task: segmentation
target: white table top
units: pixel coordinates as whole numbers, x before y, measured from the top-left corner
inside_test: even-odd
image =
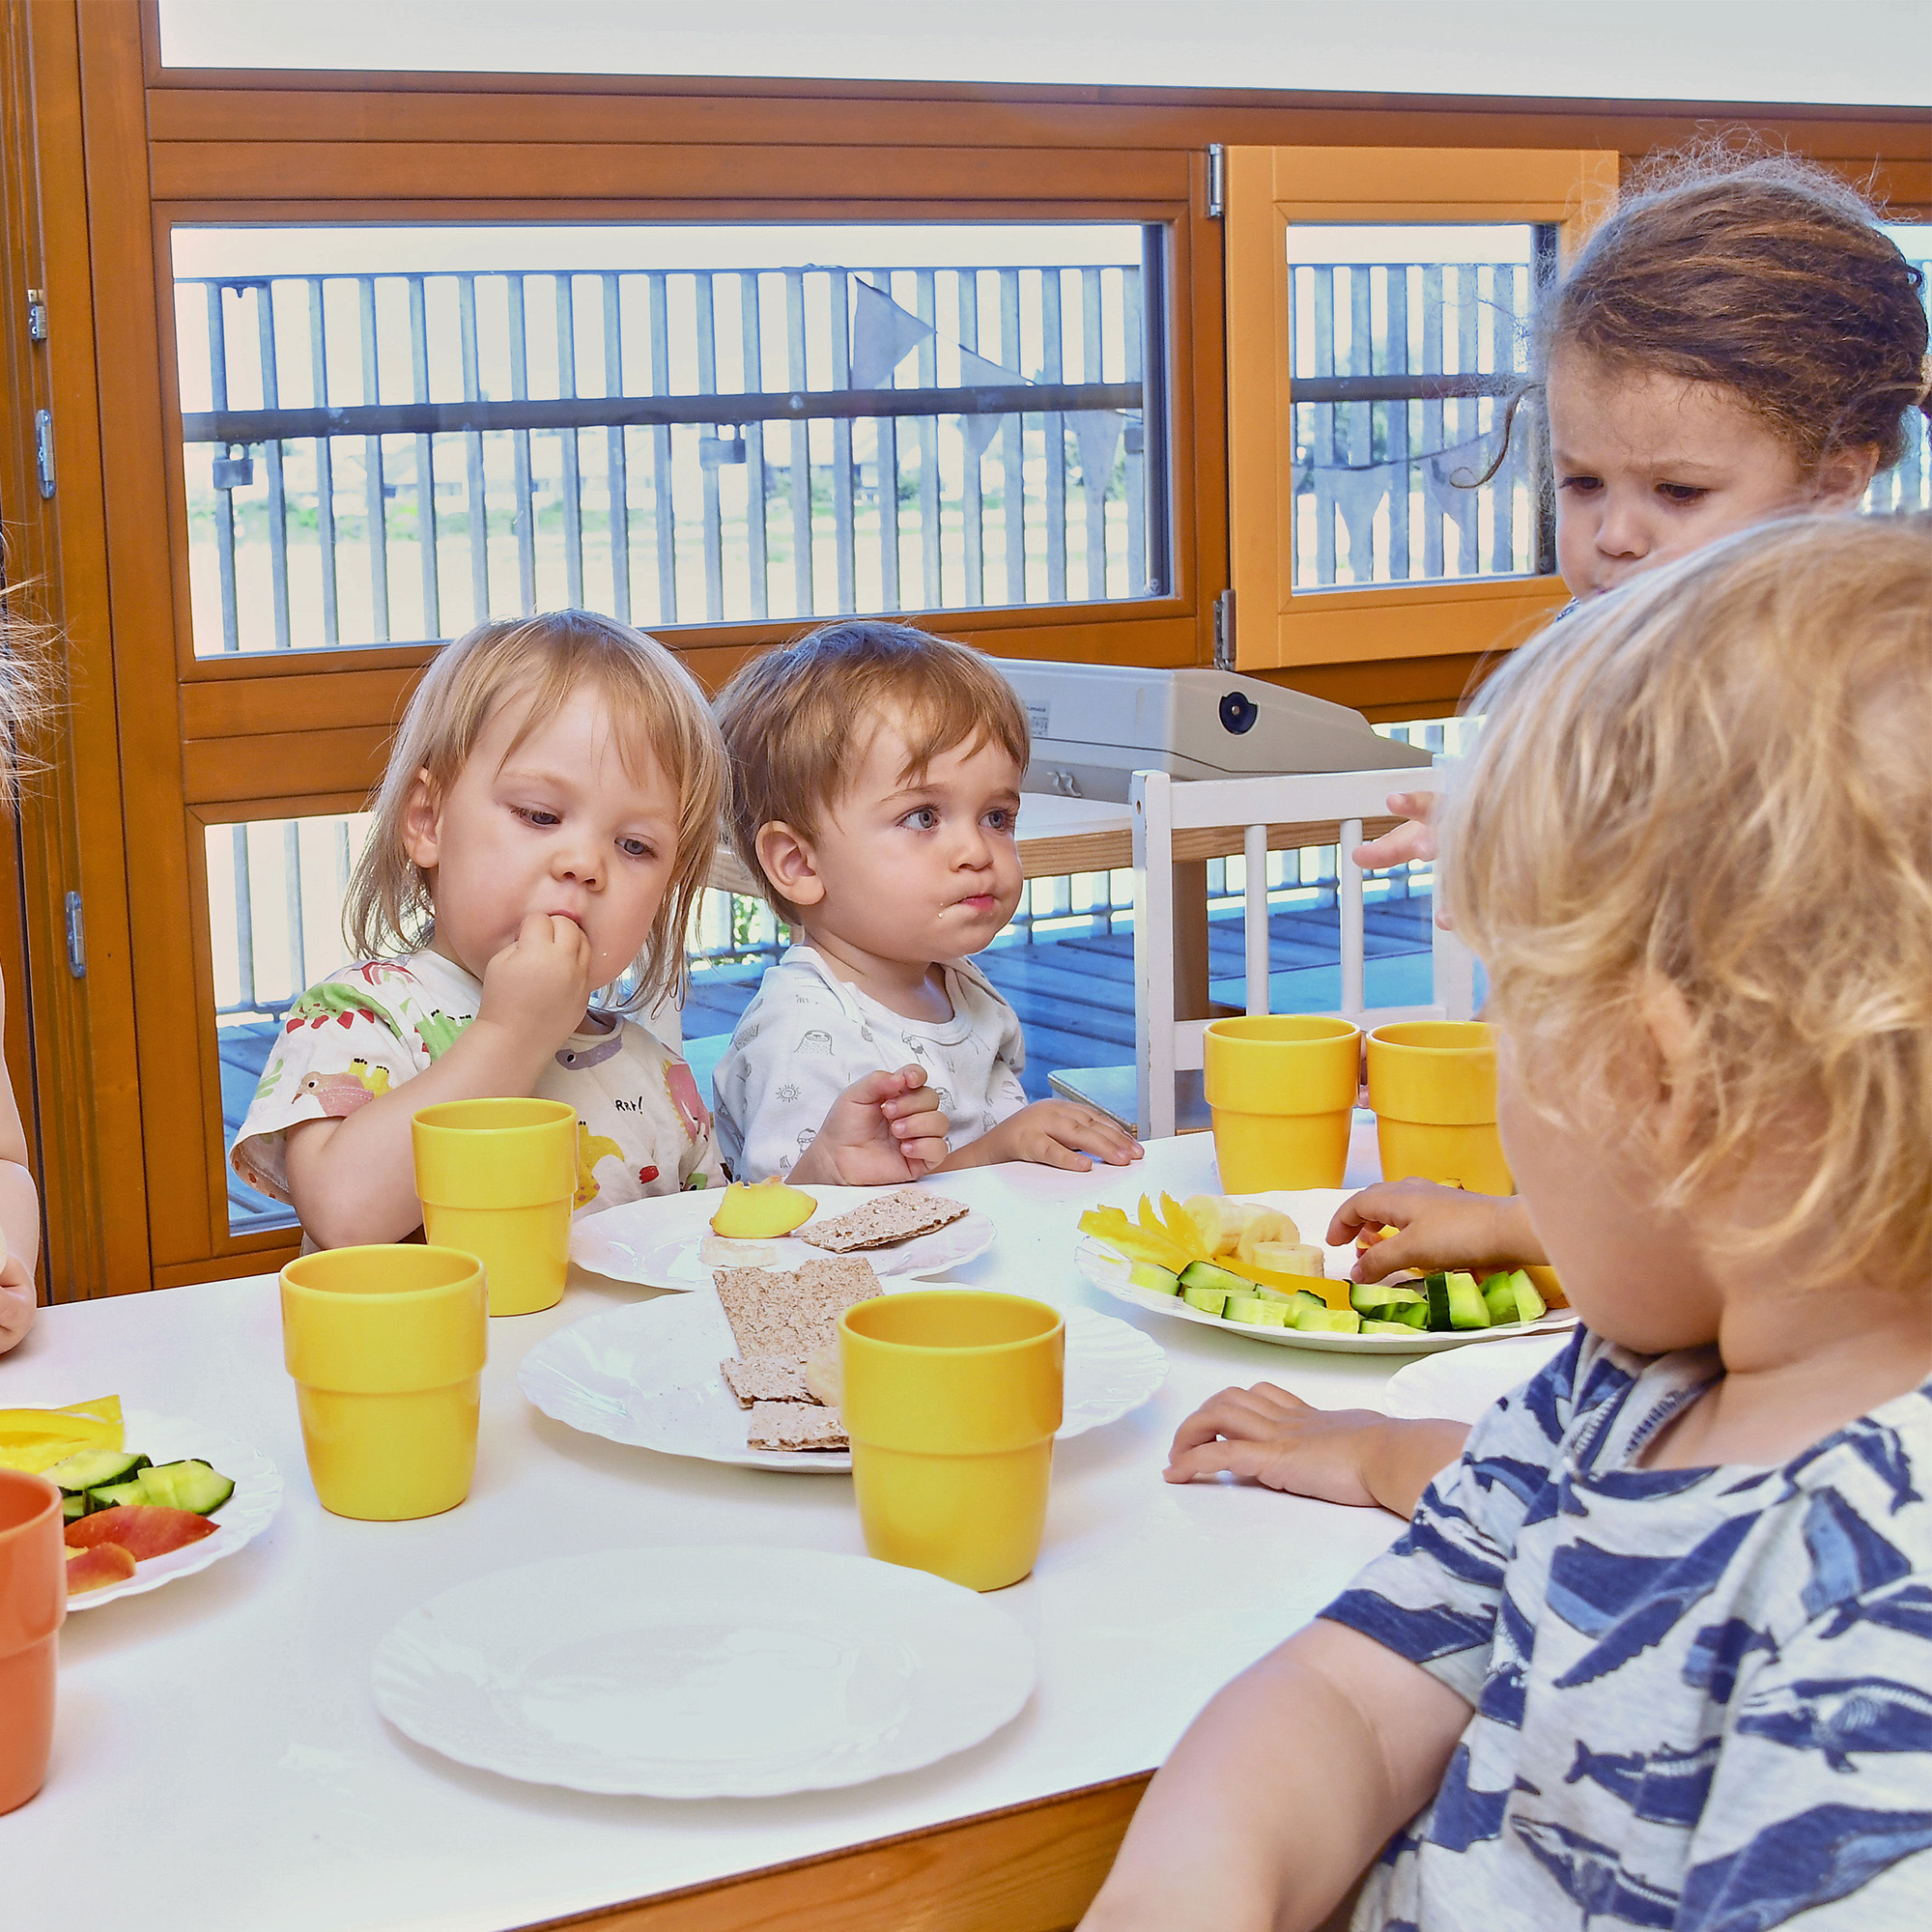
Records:
[[[575,1433],[530,1407],[515,1386],[520,1358],[553,1329],[650,1292],[576,1275],[557,1310],[493,1323],[476,1482],[464,1508],[419,1523],[365,1524],[324,1514],[306,1478],[272,1276],[220,1282],[50,1309],[0,1369],[0,1406],[61,1404],[115,1391],[130,1406],[208,1423],[257,1446],[279,1465],[287,1492],[276,1521],[238,1555],[156,1591],[71,1613],[64,1629],[56,1742],[47,1788],[0,1823],[7,1932],[68,1932],[87,1898],[120,1899],[146,1932],[495,1932],[904,1833],[1153,1768],[1216,1688],[1300,1625],[1398,1532],[1396,1519],[1221,1482],[1171,1488],[1159,1476],[1177,1424],[1216,1388],[1268,1378],[1325,1406],[1372,1406],[1401,1358],[1304,1352],[1134,1312],[1088,1288],[1070,1264],[1076,1215],[1101,1198],[1129,1206],[1150,1185],[1183,1195],[1216,1186],[1209,1135],[1152,1144],[1142,1166],[1080,1176],[1018,1165],[946,1177],[945,1187],[995,1216],[997,1243],[958,1277],[1137,1321],[1169,1353],[1167,1385],[1137,1413],[1060,1446],[1043,1552],[1034,1577],[998,1598],[1037,1642],[1039,1686],[1021,1718],[977,1747],[916,1774],[842,1791],[757,1801],[669,1802],[598,1797],[520,1783],[457,1765],[406,1740],[376,1713],[368,1681],[372,1649],[405,1611],[455,1582],[545,1557],[619,1547],[747,1543],[864,1553],[848,1482],[670,1459]]]

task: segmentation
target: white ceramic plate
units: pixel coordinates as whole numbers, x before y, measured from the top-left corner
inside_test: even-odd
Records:
[[[1573,1311],[1555,1309],[1533,1324],[1517,1323],[1478,1330],[1441,1332],[1412,1331],[1409,1337],[1334,1333],[1257,1326],[1230,1321],[1186,1304],[1179,1297],[1132,1287],[1130,1264],[1090,1236],[1079,1237],[1073,1260],[1084,1278],[1106,1293],[1134,1306],[1171,1319],[1206,1325],[1250,1341],[1327,1351],[1371,1354],[1426,1354],[1473,1345],[1565,1331],[1575,1322]],[[1303,1239],[1324,1247],[1325,1272],[1330,1279],[1347,1279],[1356,1258],[1352,1244],[1330,1248],[1321,1240],[1335,1210],[1358,1189],[1259,1192],[1236,1197],[1283,1209],[1295,1221]],[[1132,1218],[1136,1204],[1122,1204]]]
[[[498,1572],[446,1591],[407,1615],[378,1645],[372,1670],[377,1707],[409,1737],[459,1762],[520,1779],[599,1793],[687,1799],[763,1796],[844,1786],[922,1767],[983,1740],[1024,1706],[1035,1680],[1034,1647],[1010,1615],[972,1591],[919,1571],[821,1551],[723,1547],[604,1551]]]
[[[737,1350],[715,1292],[685,1297],[665,1297],[606,1311],[551,1335],[524,1358],[518,1385],[542,1411],[583,1432],[668,1454],[788,1472],[849,1473],[849,1451],[781,1452],[753,1450],[746,1445],[749,1416],[725,1388],[718,1365]],[[1148,1400],[1166,1378],[1166,1354],[1130,1324],[1082,1309],[1067,1310],[1063,1439],[1116,1419]]]
[[[1381,1403],[1386,1414],[1403,1419],[1440,1418],[1471,1424],[1498,1400],[1528,1380],[1565,1345],[1567,1338],[1520,1334],[1480,1353],[1431,1357],[1411,1363],[1391,1376],[1382,1392]]]
[[[571,1260],[604,1276],[656,1288],[685,1291],[709,1287],[713,1266],[737,1265],[795,1269],[806,1260],[824,1257],[829,1252],[791,1236],[753,1242],[724,1241],[711,1235],[709,1224],[722,1196],[718,1190],[706,1190],[649,1198],[578,1219],[572,1228]],[[882,1278],[933,1276],[974,1259],[991,1245],[995,1234],[990,1217],[979,1209],[938,1231],[888,1247],[859,1251]],[[820,1204],[819,1218],[832,1219],[880,1193],[878,1189],[826,1185],[802,1188]]]
[[[274,1465],[250,1446],[203,1425],[130,1408],[124,1413],[124,1439],[130,1453],[146,1453],[156,1464],[189,1458],[200,1458],[236,1484],[234,1494],[213,1517],[216,1533],[174,1552],[138,1562],[134,1576],[123,1581],[69,1597],[69,1611],[87,1610],[123,1597],[143,1593],[202,1570],[239,1550],[272,1520],[281,1500],[282,1485]]]

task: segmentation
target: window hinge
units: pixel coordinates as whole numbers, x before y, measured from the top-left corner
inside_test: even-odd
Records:
[[[1207,149],[1207,215],[1210,218],[1220,218],[1224,213],[1225,168],[1225,146],[1219,143],[1209,143]]]
[[[68,966],[71,976],[75,979],[85,978],[86,972],[86,952],[81,894],[70,890],[65,896],[65,921]]]
[[[1213,608],[1213,663],[1216,669],[1226,671],[1236,669],[1235,639],[1235,591],[1229,587],[1217,595]]]
[[[42,408],[35,414],[35,447],[39,493],[43,499],[52,497],[55,493],[54,450],[51,412]]]
[[[30,287],[27,291],[27,325],[29,341],[36,344],[44,343],[48,337],[48,313],[44,290]]]

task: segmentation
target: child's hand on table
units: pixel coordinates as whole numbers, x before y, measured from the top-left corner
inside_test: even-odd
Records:
[[[1080,1172],[1092,1171],[1094,1154],[1113,1166],[1125,1166],[1142,1157],[1142,1150],[1135,1137],[1094,1107],[1063,1099],[1048,1099],[1025,1107],[943,1162],[950,1169],[1019,1160]]]
[[[1548,1261],[1518,1197],[1492,1197],[1418,1179],[1378,1183],[1351,1195],[1334,1214],[1324,1237],[1327,1246],[1348,1245],[1365,1230],[1374,1235],[1386,1225],[1399,1232],[1375,1240],[1362,1251],[1350,1274],[1356,1282],[1375,1283],[1401,1269],[1476,1268],[1542,1264]]]
[[[786,1177],[789,1181],[861,1185],[892,1185],[919,1179],[947,1157],[947,1121],[921,1066],[911,1064],[898,1069],[869,1074],[846,1089],[834,1103],[815,1138]]]
[[[1165,1480],[1179,1484],[1225,1471],[1281,1491],[1350,1506],[1381,1507],[1408,1517],[1431,1478],[1460,1455],[1468,1432],[1461,1423],[1399,1421],[1374,1410],[1320,1410],[1275,1385],[1262,1381],[1251,1388],[1222,1390],[1183,1422],[1172,1445]]]

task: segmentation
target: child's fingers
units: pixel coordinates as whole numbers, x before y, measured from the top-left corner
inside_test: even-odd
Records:
[[[896,1151],[915,1172],[928,1172],[939,1166],[946,1158],[950,1150],[944,1138],[923,1137],[900,1142]]]
[[[1250,1440],[1225,1439],[1205,1443],[1175,1456],[1163,1472],[1166,1482],[1182,1484],[1226,1471],[1245,1479],[1259,1479],[1279,1454],[1278,1446]]]
[[[1364,1227],[1378,1229],[1386,1225],[1399,1225],[1402,1208],[1399,1198],[1391,1198],[1392,1190],[1387,1182],[1362,1189],[1340,1205],[1331,1218],[1325,1237],[1325,1245],[1338,1246],[1351,1243]]]
[[[1066,1145],[1049,1134],[1042,1137],[1035,1153],[1029,1156],[1036,1164],[1051,1165],[1068,1171],[1091,1172],[1094,1162],[1077,1148]]]
[[[1273,1384],[1260,1383],[1248,1389],[1231,1388],[1219,1392],[1181,1424],[1174,1440],[1171,1455],[1222,1435],[1239,1438],[1272,1435],[1292,1425],[1297,1417],[1313,1412],[1309,1405]]]

